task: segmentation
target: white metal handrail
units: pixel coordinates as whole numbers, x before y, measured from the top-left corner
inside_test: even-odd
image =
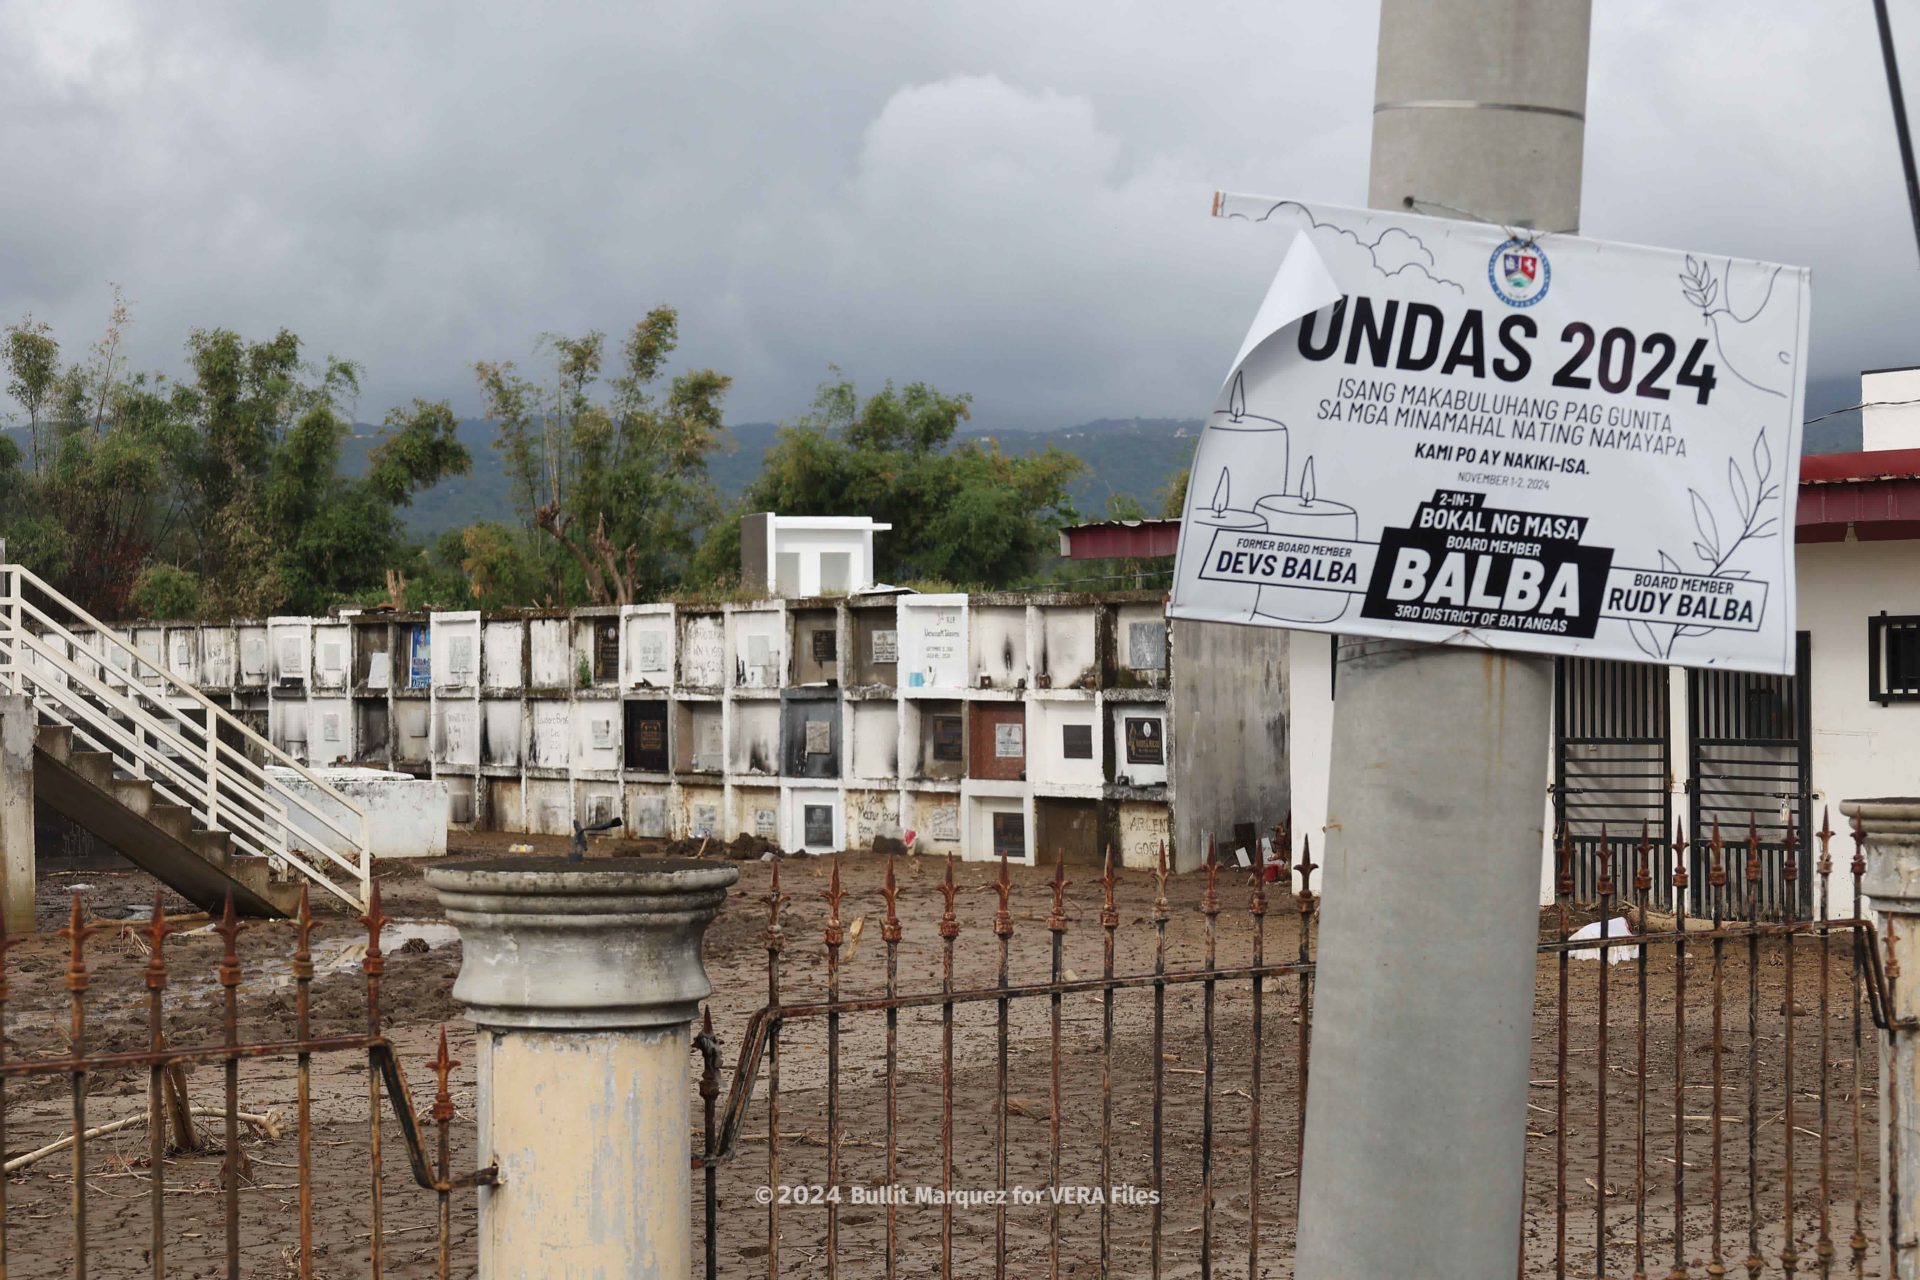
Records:
[[[190,765],[202,753],[143,708],[139,702],[107,690],[96,693],[87,690],[83,682],[79,690],[87,696],[76,698],[59,685],[38,685],[45,691],[35,702],[42,711],[78,710],[87,723],[78,723],[62,714],[56,717],[86,737],[86,744],[108,751],[118,765],[155,783],[166,799],[183,805],[205,820],[212,815],[212,803],[196,803],[195,795],[212,787],[231,792],[217,828],[248,839],[262,852],[281,857],[287,856],[285,813],[272,807],[263,796],[250,796],[216,773],[210,781]],[[29,631],[14,633],[23,646],[70,677],[86,680],[78,665]],[[128,731],[111,716],[89,715],[91,697],[138,727],[139,735]],[[342,869],[357,876],[358,864],[322,848],[320,852]],[[170,751],[147,751],[140,734],[148,735]],[[151,777],[156,769],[186,791],[174,792],[163,779]],[[234,824],[238,816],[244,825]]]
[[[202,708],[283,767],[293,771],[325,795],[361,818],[358,832],[351,832],[337,825],[247,756],[224,741],[218,741],[218,751],[240,768],[255,775],[263,786],[278,791],[350,844],[356,841],[364,848],[367,834],[365,816],[357,805],[276,746],[205,696],[198,688],[176,676],[169,668],[153,661],[114,631],[57,593],[35,575],[19,566],[0,565],[0,575],[17,574],[74,615],[86,630],[111,649],[116,647],[131,660],[125,676],[131,693],[141,684],[140,667],[156,674],[173,691]],[[95,658],[84,641],[56,619],[25,600],[16,583],[9,594],[17,612],[26,612],[103,667],[102,679],[112,679],[103,673],[112,669],[104,651]],[[178,714],[178,708],[163,698],[139,690],[141,696],[171,711],[176,719],[197,729],[192,720]]]
[[[73,728],[88,746],[106,751],[122,769],[154,780],[157,794],[188,809],[210,829],[227,831],[243,850],[272,857],[362,910],[371,884],[366,811],[168,669],[146,657],[120,636],[21,566],[0,563],[0,680],[0,685],[33,695],[36,703]],[[346,825],[223,738],[224,729],[303,780],[347,815]],[[63,623],[27,598],[27,585],[97,638],[103,648],[96,652]],[[292,827],[288,811],[298,808],[342,846]],[[65,680],[45,678],[23,658],[29,652]],[[124,674],[114,669],[107,658],[116,647],[130,658]],[[72,647],[73,658],[35,633],[36,627]],[[206,721],[199,723],[175,698],[200,709]],[[328,874],[329,867],[353,878],[349,888]],[[158,688],[146,688],[142,671],[159,676]],[[310,862],[295,840],[322,860]],[[112,686],[124,677],[124,694]],[[82,663],[99,669],[90,675]]]
[[[289,826],[284,808],[276,808],[264,792],[250,795],[216,774],[211,780],[190,765],[199,756],[195,749],[131,698],[97,686],[67,657],[27,630],[12,632],[15,643],[61,671],[76,683],[71,687],[35,680],[35,707],[73,728],[81,745],[106,752],[117,766],[152,783],[159,797],[182,805],[206,823],[210,806],[198,798],[224,783],[229,793],[219,828],[230,834],[242,851],[271,857],[297,870],[348,903],[364,908],[363,859],[351,860],[316,843],[314,850],[354,879],[350,891],[302,859],[288,844]],[[122,727],[115,715],[124,717],[135,729]]]
[[[37,679],[20,669],[34,683],[36,707],[50,717],[73,727],[83,746],[105,751],[118,766],[153,783],[158,796],[187,808],[210,827],[226,831],[243,851],[270,856],[303,873],[349,903],[364,907],[365,857],[346,858],[303,834],[303,841],[353,879],[352,890],[345,889],[289,847],[287,814],[263,790],[236,786],[233,777],[194,771],[202,753],[140,705],[146,700],[119,694],[86,675],[78,665],[27,629],[12,632],[16,644],[66,675],[73,683],[71,687]],[[227,798],[218,824],[210,821],[214,802],[208,798],[225,792]],[[193,733],[202,730],[189,719],[179,723]],[[115,717],[123,717],[134,729],[123,727]],[[74,712],[77,720],[59,712]]]
[[[81,746],[105,752],[116,766],[153,784],[156,796],[186,808],[205,821],[205,805],[194,803],[194,795],[204,790],[206,784],[181,762],[192,757],[185,753],[166,754],[146,751],[139,734],[150,734],[169,746],[179,739],[151,727],[153,719],[140,708],[124,701],[106,703],[106,710],[124,715],[140,728],[138,733],[128,730],[109,715],[90,715],[85,700],[68,696],[49,696],[44,692],[35,699],[36,709],[57,723],[72,728]],[[224,827],[246,851],[267,852],[276,857],[285,857],[284,822],[268,824],[273,812],[265,810],[251,819],[235,804],[230,803],[224,811]],[[63,656],[29,633],[15,633],[22,645],[50,663],[73,669]]]
[[[329,829],[346,845],[356,846],[356,836],[323,813],[246,754],[223,740],[182,749],[207,755],[210,764],[224,758],[230,767],[257,779],[257,789],[274,791]],[[108,671],[102,655],[95,655],[82,639],[30,603],[22,605],[23,611],[86,657],[77,660]],[[144,703],[167,709],[174,720],[197,734],[202,727],[164,698],[145,691],[136,673],[129,672],[126,682],[128,695]],[[113,696],[113,676],[88,676],[74,664],[67,665],[76,667],[68,674],[84,682],[98,682],[106,693]],[[342,795],[300,769],[310,781],[357,815],[359,809]],[[223,716],[258,743],[266,743],[243,724],[209,702],[216,716]],[[365,819],[362,814],[360,826],[364,833]],[[142,657],[142,663],[151,667],[151,661]],[[209,817],[218,817],[217,811],[210,811]],[[22,633],[31,636],[30,628]]]

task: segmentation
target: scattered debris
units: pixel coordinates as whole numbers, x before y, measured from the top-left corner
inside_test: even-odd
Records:
[[[1608,963],[1615,964],[1637,960],[1641,949],[1639,945],[1610,945],[1605,949]],[[1633,936],[1633,931],[1627,917],[1619,916],[1604,923],[1605,938],[1615,940]],[[1581,927],[1571,935],[1570,941],[1597,941],[1602,939],[1602,922],[1595,922]],[[1603,948],[1596,947],[1574,950],[1569,954],[1573,960],[1599,960]]]

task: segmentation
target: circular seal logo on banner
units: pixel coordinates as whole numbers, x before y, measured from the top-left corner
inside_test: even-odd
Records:
[[[1507,305],[1518,308],[1533,306],[1546,296],[1551,282],[1551,269],[1547,256],[1536,242],[1517,239],[1508,239],[1496,248],[1489,259],[1488,276],[1492,291]]]

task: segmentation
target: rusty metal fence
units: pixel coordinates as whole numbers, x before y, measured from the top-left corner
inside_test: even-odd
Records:
[[[831,867],[818,952],[789,942],[777,863],[765,898],[766,1004],[743,1026],[729,1079],[710,1021],[701,1036],[701,1156],[706,1275],[718,1276],[1034,1274],[1290,1274],[1315,999],[1315,868],[1305,839],[1292,866],[1259,868],[1243,887],[1209,856],[1197,929],[1185,930],[1168,900],[1164,851],[1156,873],[1151,967],[1116,970],[1120,875],[1108,854],[1097,905],[1070,895],[1065,866],[1057,861],[1044,905],[1045,971],[1018,975],[1010,962],[1021,905],[1004,860],[989,921],[991,978],[960,979],[978,923],[964,921],[951,861],[944,872],[937,983],[903,986],[896,866],[849,911],[839,863]],[[1528,1111],[1528,1205],[1517,1257],[1521,1276],[1868,1275],[1898,1223],[1879,1221],[1875,1029],[1886,1028],[1892,981],[1862,907],[1862,834],[1834,901],[1832,831],[1822,829],[1812,867],[1814,918],[1779,924],[1759,919],[1760,839],[1709,839],[1696,859],[1678,831],[1671,845],[1605,838],[1584,855],[1562,841],[1556,907],[1543,914],[1536,1003],[1535,1100]],[[881,956],[850,990],[864,907],[880,909]],[[798,998],[783,983],[793,950],[824,958],[822,988]],[[1072,917],[1097,913],[1098,977],[1077,974]],[[1676,888],[1670,915],[1651,907],[1656,863]],[[1576,857],[1591,857],[1592,901],[1575,902]],[[1791,831],[1781,872],[1789,886],[1803,874]],[[1701,860],[1708,882],[1689,891],[1689,867]],[[1233,924],[1234,956],[1222,951],[1222,916]],[[1176,956],[1169,925],[1198,948]]]
[[[731,1056],[709,1022],[701,1031],[694,1163],[705,1189],[695,1219],[707,1276],[984,1275],[1290,1273],[1314,1019],[1316,868],[1304,839],[1295,862],[1242,873],[1214,864],[1171,898],[1164,854],[1149,883],[1107,861],[1092,889],[1074,890],[1061,861],[1044,887],[1018,885],[1004,861],[976,912],[947,861],[925,912],[903,915],[894,859],[871,888],[849,892],[837,860],[827,870],[819,938],[791,941],[778,861],[764,897],[765,1004],[742,1024]],[[1880,1140],[1902,1132],[1895,1099],[1877,1097],[1877,1045],[1897,980],[1862,909],[1863,835],[1836,883],[1831,830],[1822,829],[1808,867],[1789,831],[1781,875],[1813,879],[1814,918],[1785,924],[1760,920],[1761,841],[1602,841],[1592,853],[1563,842],[1556,907],[1543,914],[1536,995],[1534,1095],[1527,1117],[1528,1202],[1516,1267],[1525,1276],[1872,1275],[1903,1224],[1879,1213]],[[454,1192],[494,1182],[494,1168],[454,1175],[447,1046],[439,1045],[434,1104],[422,1122],[382,1017],[383,917],[376,894],[365,917],[362,1023],[315,1028],[313,919],[303,901],[289,947],[239,946],[245,927],[230,910],[212,922],[153,915],[140,925],[88,920],[76,896],[63,938],[64,986],[64,1028],[35,1027],[36,1057],[16,1053],[22,1013],[8,1008],[8,939],[0,936],[0,1151],[20,1116],[58,1137],[6,1163],[66,1162],[65,1202],[15,1200],[0,1174],[0,1275],[261,1275],[258,1233],[283,1244],[274,1275],[341,1275],[340,1241],[359,1239],[346,1265],[368,1275],[450,1273]],[[261,1190],[242,1129],[273,1122],[240,1109],[242,1071],[291,1075],[296,1145],[283,1215],[242,1217],[243,1198]],[[319,1168],[313,1078],[321,1065],[364,1067],[364,1142]],[[390,1116],[438,1247],[395,1261],[382,1156]],[[102,1009],[90,945],[111,934],[144,951],[139,998]],[[241,993],[284,971],[290,979],[290,1036],[242,1038]],[[336,1251],[315,1264],[316,1193],[338,1197],[346,1178],[363,1233],[329,1232]],[[183,932],[207,927],[219,939],[213,984],[175,973],[168,952]],[[174,1043],[170,999],[186,995],[217,1006],[218,1021]],[[221,1106],[192,1109],[178,1072],[197,1063],[219,1070]],[[144,1113],[98,1124],[93,1112],[109,1079],[145,1097]],[[95,1141],[143,1123],[147,1150],[103,1168]],[[1656,862],[1671,867],[1674,911],[1662,915],[1650,903]],[[110,1266],[90,1215],[102,1196],[115,1202]],[[213,1196],[214,1218],[182,1221],[177,1196]],[[1594,858],[1592,902],[1574,900],[1576,860]],[[218,1142],[192,1134],[196,1111],[218,1125]],[[860,955],[868,913],[879,942]]]
[[[318,1036],[312,1029],[313,916],[303,887],[290,954],[253,967],[256,979],[269,976],[283,960],[293,988],[293,1038],[244,1042],[240,1036],[240,993],[248,975],[237,944],[250,925],[236,918],[230,897],[220,917],[168,918],[159,891],[144,925],[88,920],[77,892],[64,930],[68,1022],[60,1049],[48,1056],[18,1057],[4,1051],[9,1044],[7,952],[22,940],[0,934],[0,1151],[7,1148],[8,1120],[28,1082],[56,1080],[66,1084],[67,1133],[53,1142],[8,1160],[0,1181],[0,1277],[66,1274],[85,1280],[100,1250],[100,1232],[88,1230],[91,1201],[107,1176],[90,1150],[94,1141],[144,1122],[149,1135],[145,1158],[120,1161],[118,1174],[142,1181],[147,1205],[147,1244],[130,1265],[131,1239],[114,1238],[113,1274],[223,1274],[231,1280],[260,1273],[258,1257],[243,1264],[241,1197],[260,1183],[242,1139],[243,1128],[277,1130],[274,1118],[240,1110],[241,1064],[293,1062],[296,1094],[295,1200],[282,1229],[265,1233],[284,1272],[308,1280],[316,1274],[313,1231],[315,1204],[313,1077],[316,1060],[365,1059],[364,1274],[388,1275],[382,1098],[393,1114],[415,1185],[437,1198],[435,1274],[448,1276],[452,1192],[494,1181],[492,1167],[455,1177],[450,1168],[450,1125],[455,1114],[447,1083],[452,1066],[443,1031],[435,1060],[436,1094],[429,1116],[437,1132],[437,1152],[430,1154],[399,1057],[382,1027],[381,999],[383,915],[376,884],[364,916],[364,1032]],[[118,935],[146,951],[142,1048],[96,1047],[89,992],[94,982],[88,943],[104,934]],[[186,930],[210,927],[222,942],[217,971],[221,1034],[215,1043],[173,1044],[168,1039],[167,993],[178,984],[167,960],[167,942]],[[8,1213],[8,1173],[65,1152],[70,1171],[66,1249],[44,1247],[48,1212]],[[219,1198],[219,1240],[168,1223],[169,1165],[218,1159],[217,1183],[170,1190],[216,1193]],[[96,1125],[88,1109],[99,1085],[115,1076],[144,1079],[147,1112]],[[194,1064],[216,1065],[221,1072],[222,1104],[218,1109],[191,1107],[182,1070]],[[14,1246],[24,1225],[42,1247],[22,1266]],[[218,1146],[197,1135],[193,1116],[205,1115],[219,1124]],[[113,1030],[126,1034],[128,1019],[116,1016]],[[337,1257],[329,1261],[326,1274],[339,1274]]]

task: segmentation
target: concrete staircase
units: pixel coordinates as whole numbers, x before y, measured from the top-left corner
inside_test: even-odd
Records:
[[[371,886],[368,819],[364,809],[177,676],[20,565],[7,563],[0,543],[0,694],[23,696],[33,726],[32,785],[37,798],[203,908],[218,910],[230,893],[237,910],[253,915],[282,915],[295,909],[303,882],[324,891],[352,909],[365,911]],[[25,757],[23,740],[13,750]]]
[[[229,892],[240,914],[268,916],[288,915],[298,906],[300,884],[271,879],[271,858],[237,851],[232,833],[198,827],[190,808],[158,799],[153,781],[118,774],[109,753],[75,748],[71,726],[44,724],[37,727],[34,748],[34,782],[36,798],[123,854],[130,861],[209,913],[220,911]]]

